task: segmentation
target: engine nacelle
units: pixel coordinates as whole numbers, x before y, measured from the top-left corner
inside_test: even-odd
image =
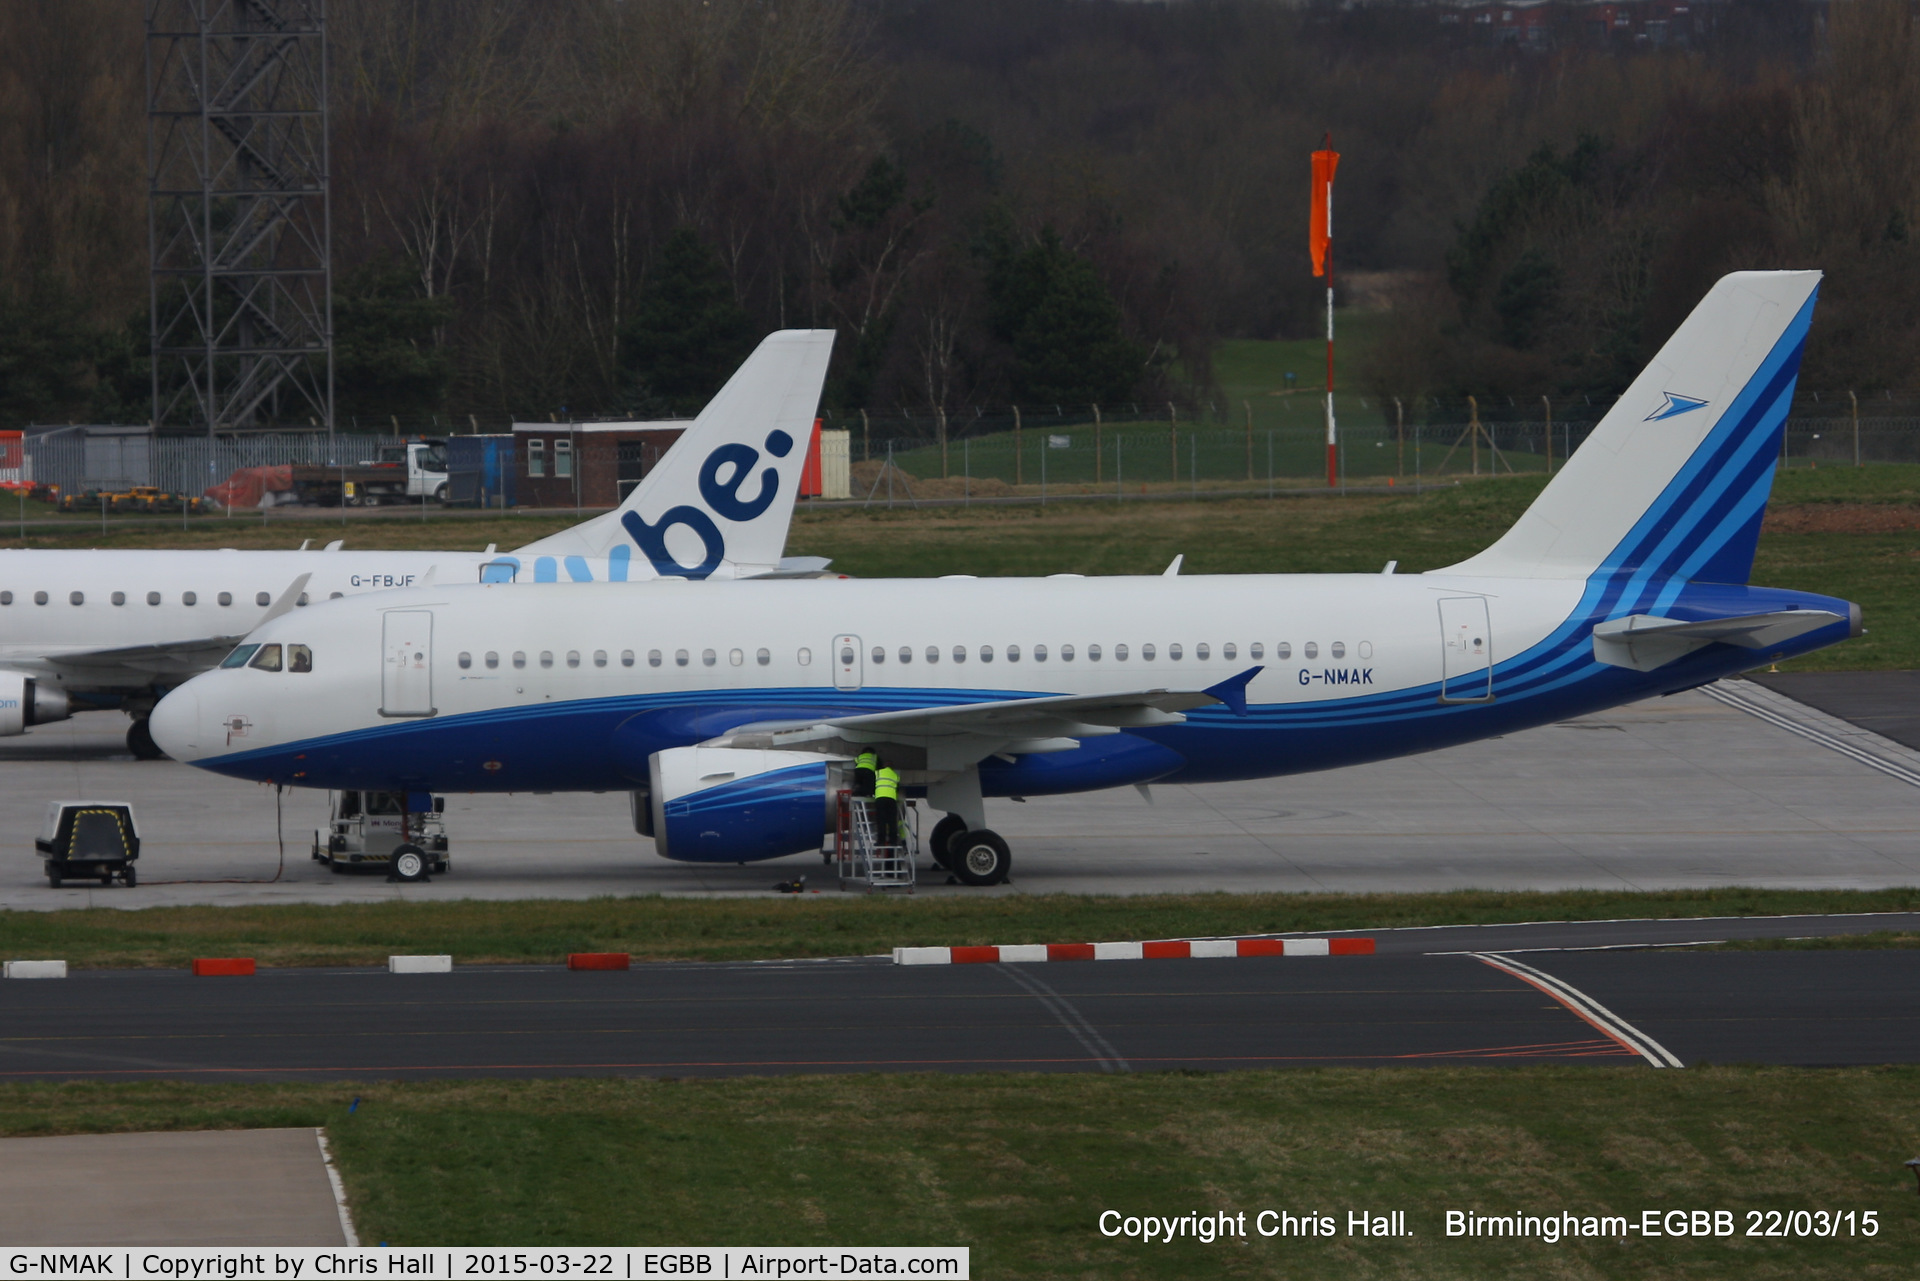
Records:
[[[34,678],[18,672],[0,671],[0,736],[20,735],[31,726],[68,719],[70,715],[69,701],[64,690],[46,687]]]
[[[686,746],[655,753],[649,759],[650,788],[647,796],[653,837],[660,856],[679,861],[750,862],[818,849],[835,820],[834,808],[843,759],[784,751]]]

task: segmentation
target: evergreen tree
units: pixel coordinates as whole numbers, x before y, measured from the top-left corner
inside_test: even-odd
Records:
[[[1050,226],[1035,245],[1017,251],[1005,240],[988,239],[988,280],[994,330],[1012,347],[1014,392],[1022,401],[1063,404],[1112,403],[1129,399],[1143,375],[1145,353],[1123,333],[1121,310],[1089,262],[1066,249]]]
[[[383,258],[369,263],[351,274],[334,300],[336,415],[374,415],[432,412],[442,406],[451,371],[446,351],[437,343],[437,331],[452,320],[452,300],[424,296],[416,273],[406,264]]]
[[[20,286],[0,289],[0,423],[15,426],[35,421],[60,421],[87,410],[103,336],[89,324],[77,297],[53,278],[37,274]]]
[[[731,283],[719,259],[691,227],[681,227],[670,236],[644,283],[638,309],[622,332],[621,363],[630,381],[633,400],[646,407],[658,406],[676,413],[696,413],[720,388],[752,349],[755,327],[736,299]]]

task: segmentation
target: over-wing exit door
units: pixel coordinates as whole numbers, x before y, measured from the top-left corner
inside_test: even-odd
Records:
[[[1452,702],[1489,700],[1492,696],[1491,681],[1493,661],[1489,620],[1486,597],[1443,598],[1438,602],[1443,642],[1442,700]]]

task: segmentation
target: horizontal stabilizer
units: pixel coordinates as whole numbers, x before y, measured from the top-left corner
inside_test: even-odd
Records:
[[[1847,620],[1839,615],[1825,610],[1789,610],[1696,621],[1665,618],[1652,615],[1632,615],[1597,624],[1592,633],[1596,661],[1645,673],[1666,665],[1708,644],[1723,643],[1749,649],[1763,649]]]

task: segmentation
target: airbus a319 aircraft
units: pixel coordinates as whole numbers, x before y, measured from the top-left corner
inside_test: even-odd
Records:
[[[0,550],[0,737],[89,708],[119,708],[131,714],[128,749],[143,759],[160,755],[149,733],[147,714],[166,689],[218,663],[253,627],[308,602],[439,581],[722,579],[816,570],[824,561],[781,559],[833,341],[833,330],[776,332],[762,343],[619,508],[510,553],[430,551],[344,551],[334,542],[323,551],[149,550]]]
[[[612,584],[445,585],[331,603],[263,625],[221,667],[173,691],[153,713],[154,734],[172,756],[235,777],[314,787],[449,791],[632,790],[637,825],[668,859],[744,862],[818,849],[849,755],[875,744],[947,817],[933,833],[937,856],[970,884],[1004,879],[1011,852],[987,824],[984,797],[1029,797],[1152,782],[1198,783],[1289,775],[1441,748],[1693,687],[1859,634],[1858,606],[1827,596],[1747,585],[1819,279],[1817,272],[1749,272],[1721,279],[1514,526],[1482,554],[1427,574],[740,582],[638,589]],[[260,653],[310,652],[310,672],[258,671]]]

